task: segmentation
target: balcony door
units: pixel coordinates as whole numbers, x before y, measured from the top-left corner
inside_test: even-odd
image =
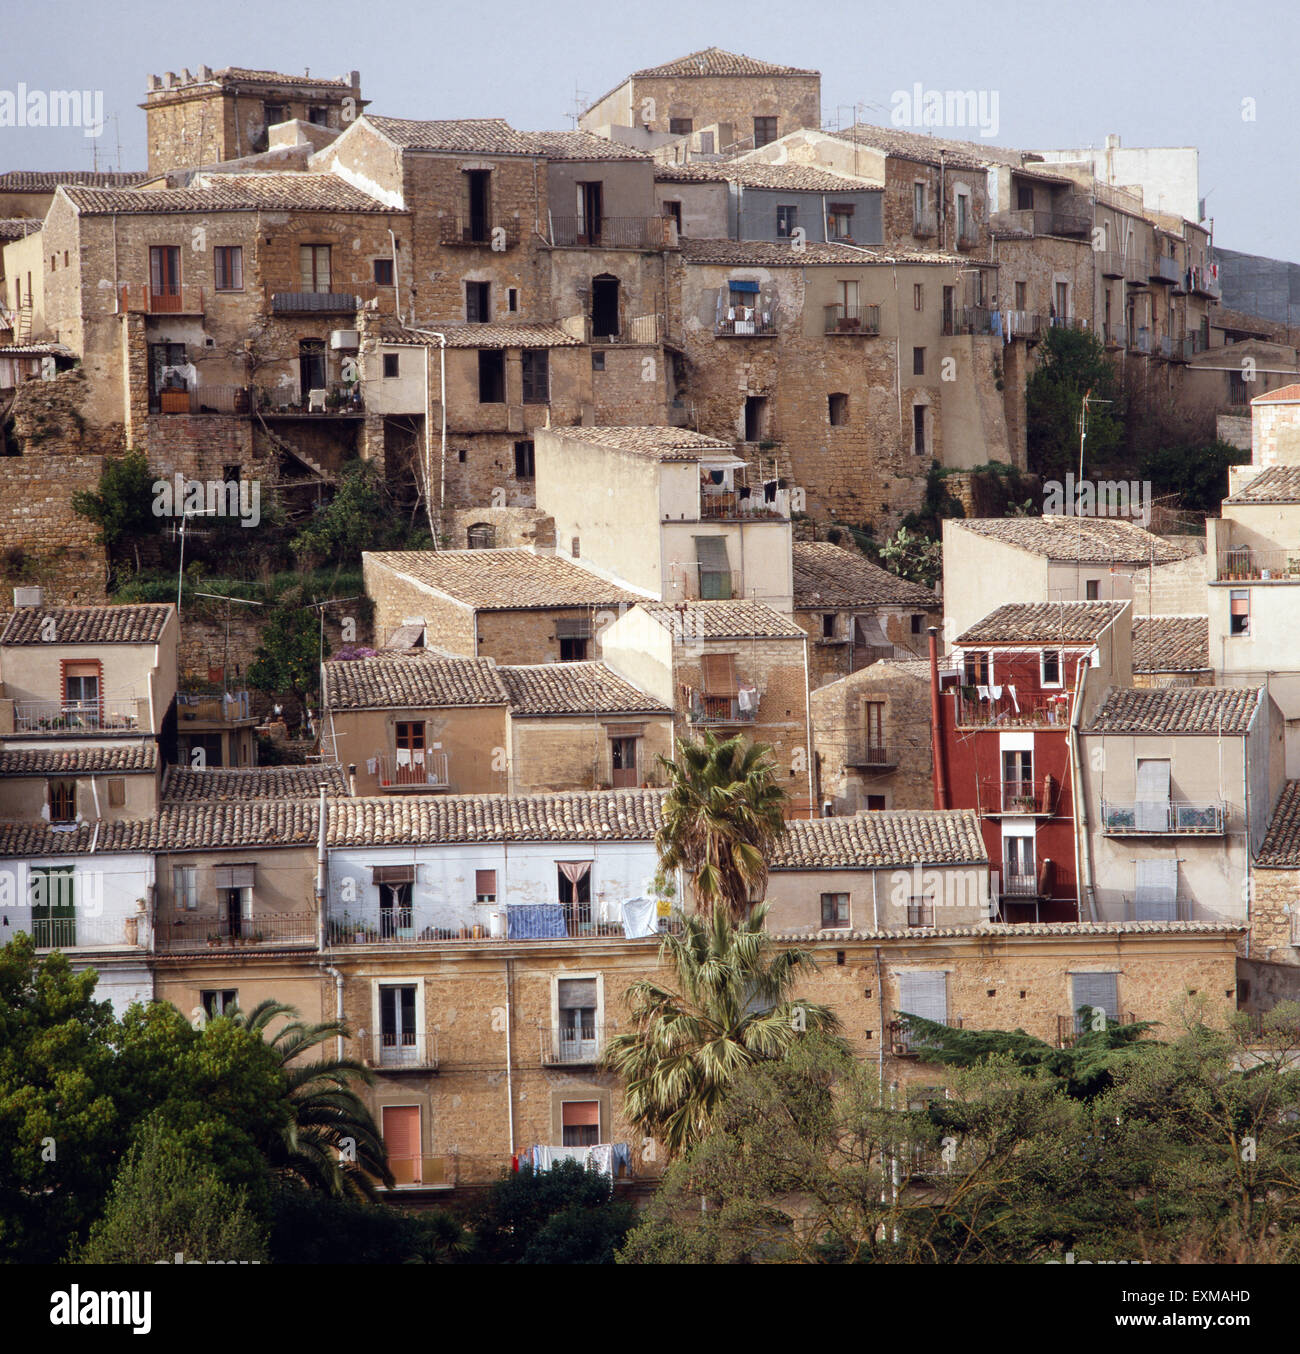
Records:
[[[150,251],[150,284],[153,297],[168,296],[175,297],[180,295],[180,246],[151,246]]]
[[[602,231],[603,207],[603,181],[593,181],[591,182],[580,182],[576,184],[578,221],[577,242],[581,245],[595,246],[600,243]]]
[[[468,233],[465,238],[474,242],[488,241],[490,221],[490,192],[491,170],[470,170],[464,172],[467,211],[465,223]]]
[[[380,990],[380,1065],[398,1065],[415,1062],[418,1054],[416,1024],[416,989],[414,985],[382,986]]]
[[[614,789],[637,787],[637,737],[620,737],[610,738],[612,770],[612,785]]]
[[[1032,751],[1020,750],[1004,750],[1002,754],[1003,764],[1003,810],[1017,808],[1032,812],[1033,782]],[[1028,805],[1023,804],[1025,800],[1031,801]]]
[[[398,722],[395,727],[395,768],[394,783],[401,785],[424,784],[426,755],[425,726],[424,722]]]
[[[387,1106],[382,1109],[382,1135],[396,1185],[417,1185],[422,1183],[421,1127],[419,1106]]]
[[[1138,830],[1161,832],[1168,830],[1170,819],[1170,761],[1166,759],[1139,759],[1137,763],[1135,815],[1135,824]]]
[[[558,897],[564,912],[567,932],[570,937],[590,934],[592,929],[591,904],[591,861],[574,861],[570,862],[557,862],[557,875]]]
[[[1033,835],[1016,835],[1006,834],[1002,842],[1003,864],[1003,894],[1031,899],[1037,896],[1035,842]]]
[[[614,338],[620,334],[619,307],[619,280],[611,275],[601,275],[592,278],[591,297],[591,325],[593,338]]]
[[[76,944],[76,917],[73,868],[32,868],[30,885],[34,944],[38,947],[70,947]]]
[[[85,727],[98,727],[101,709],[101,668],[98,661],[83,662],[65,662],[63,669],[63,700],[65,713],[74,714],[80,718]]]
[[[564,1062],[592,1061],[598,1054],[597,1003],[597,983],[596,978],[558,979],[559,1055]]]
[[[326,388],[326,353],[324,340],[314,339],[303,339],[299,344],[300,384],[301,404],[309,404],[310,392],[314,390],[322,390]]]

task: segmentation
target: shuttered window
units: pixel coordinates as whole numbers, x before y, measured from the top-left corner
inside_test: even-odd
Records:
[[[589,1146],[600,1142],[600,1101],[566,1101],[561,1105],[562,1146]]]
[[[495,902],[497,895],[496,873],[495,869],[475,870],[476,881],[475,885],[476,901],[481,902]]]
[[[213,872],[214,880],[214,887],[219,889],[226,888],[252,888],[254,884],[254,875],[255,867],[251,865],[239,865],[224,867],[216,867]]]
[[[390,885],[413,884],[415,880],[415,865],[377,866],[372,867],[372,882],[376,885]]]
[[[703,694],[713,696],[734,696],[738,688],[735,670],[735,654],[705,654],[701,658]]]
[[[1165,921],[1177,919],[1177,861],[1172,859],[1140,860],[1135,863],[1136,888],[1135,893],[1135,920]]]
[[[177,910],[196,910],[198,905],[197,888],[197,866],[173,866],[173,893],[174,905]]]
[[[558,981],[558,1004],[561,1011],[580,1009],[588,1009],[594,1011],[597,1005],[597,982],[595,978],[563,979]]]
[[[1118,1023],[1117,973],[1078,973],[1071,976],[1072,1006],[1077,1031],[1081,1031],[1085,1026],[1078,1013],[1081,1007],[1086,1006],[1105,1013],[1107,1023]]]
[[[899,1013],[913,1015],[941,1023],[947,1024],[946,972],[905,972],[899,974]]]
[[[730,600],[731,594],[730,569],[725,540],[719,536],[696,536],[695,541],[699,573],[699,593],[702,600]]]
[[[1136,789],[1136,825],[1140,830],[1161,831],[1168,829],[1170,795],[1170,762],[1166,759],[1142,759],[1137,762]]]

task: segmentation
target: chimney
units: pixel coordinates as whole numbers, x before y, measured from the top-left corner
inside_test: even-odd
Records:
[[[200,82],[210,82],[212,75],[211,68],[205,64],[197,66],[197,77]]]
[[[160,77],[154,73],[147,76],[147,90],[151,92],[157,90],[160,86]]]
[[[1106,150],[1115,150],[1121,148],[1121,136],[1118,134],[1109,134],[1106,136],[1105,147]]]
[[[356,773],[357,769],[356,764],[349,764],[347,768],[349,791],[351,797],[356,797]]]
[[[944,741],[938,670],[938,628],[932,625],[928,628],[931,696],[931,717],[933,754],[935,809],[949,808],[946,769],[946,750]]]

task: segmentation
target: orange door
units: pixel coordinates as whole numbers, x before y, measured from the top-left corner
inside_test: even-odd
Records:
[[[398,1185],[422,1184],[422,1168],[420,1121],[420,1110],[418,1106],[395,1106],[382,1109],[382,1133],[388,1154],[390,1168]]]

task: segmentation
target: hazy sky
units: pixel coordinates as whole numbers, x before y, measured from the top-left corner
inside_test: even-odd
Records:
[[[928,0],[924,3],[810,3],[806,0],[660,0],[648,5],[539,3],[535,0],[473,0],[424,5],[386,0],[316,0],[306,7],[269,0],[217,0],[210,4],[47,0],[42,4],[5,3],[0,31],[0,108],[6,90],[101,89],[107,125],[97,141],[77,130],[0,127],[0,169],[61,168],[117,168],[145,165],[143,98],[147,73],[233,65],[336,76],[357,68],[372,111],[403,117],[501,116],[520,128],[569,128],[577,90],[585,104],[620,82],[627,73],[710,45],[822,71],[823,119],[851,119],[847,105],[866,105],[866,119],[887,122],[892,92],[913,87],[997,92],[1000,126],[994,143],[1029,148],[1098,145],[1113,131],[1129,146],[1198,146],[1201,188],[1219,245],[1300,261],[1300,187],[1295,53],[1300,35],[1300,6],[1283,1],[1097,0],[1062,5],[1048,0]],[[1254,100],[1254,121],[1243,118],[1243,100]]]

